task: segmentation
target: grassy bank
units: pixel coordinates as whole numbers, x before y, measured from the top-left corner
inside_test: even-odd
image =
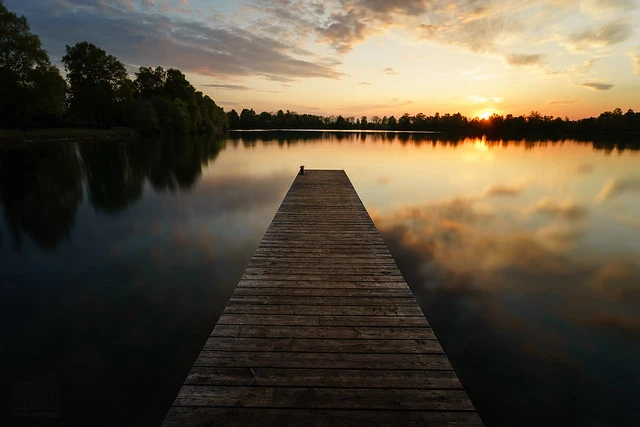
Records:
[[[86,140],[119,140],[126,139],[138,136],[138,132],[131,128],[122,128],[100,129],[78,128],[44,129],[26,130],[26,131],[14,129],[0,129],[0,146],[4,147],[11,146],[19,146],[26,143],[39,142],[73,141]]]

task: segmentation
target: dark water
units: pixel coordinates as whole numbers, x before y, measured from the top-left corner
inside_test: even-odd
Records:
[[[0,150],[0,299],[1,425],[159,425],[300,166],[345,169],[384,237],[483,419],[489,425],[541,425],[556,420],[578,425],[635,425],[640,417],[640,283],[640,162],[639,152],[621,146],[573,142],[437,141],[437,136],[404,134],[254,133],[219,137],[119,142],[33,145],[24,150]]]

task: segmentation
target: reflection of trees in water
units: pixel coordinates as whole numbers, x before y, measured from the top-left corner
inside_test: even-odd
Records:
[[[203,167],[216,158],[222,147],[221,137],[199,136],[177,140],[173,139],[148,141],[65,143],[12,151],[0,151],[0,196],[7,225],[13,235],[16,247],[20,248],[23,234],[27,234],[43,249],[53,250],[64,238],[68,237],[74,225],[78,206],[83,196],[83,177],[86,182],[88,199],[97,211],[111,215],[115,215],[136,203],[142,196],[145,179],[149,180],[156,190],[187,190],[193,187],[201,175]]]
[[[440,133],[424,133],[391,131],[375,132],[362,132],[356,131],[338,132],[330,131],[267,131],[261,132],[241,131],[231,132],[228,141],[233,146],[255,147],[261,144],[265,145],[274,144],[281,146],[289,146],[298,144],[331,142],[346,143],[366,142],[375,144],[380,143],[422,146],[427,145],[449,147],[455,147],[481,140],[488,146],[522,146],[528,149],[540,148],[570,142],[587,145],[599,150],[609,151],[640,150],[640,141],[635,135],[611,134],[591,134],[588,140],[569,138],[565,139],[545,140],[538,138],[510,138],[506,136],[502,139],[488,139],[462,136],[454,134]]]
[[[70,144],[60,144],[36,155],[29,151],[0,152],[0,195],[7,224],[13,235],[16,247],[20,249],[23,233],[27,234],[44,249],[53,249],[63,239],[68,236],[75,222],[77,208],[82,198],[82,172],[75,151],[75,146]]]
[[[186,136],[181,139],[175,139],[161,142],[157,140],[149,150],[150,156],[150,162],[148,172],[148,178],[155,190],[162,191],[175,191],[179,189],[189,189],[193,187],[201,175],[202,171],[202,166],[206,166],[210,160],[215,160],[223,145],[221,139],[209,138],[205,139],[192,136]]]
[[[139,142],[113,142],[109,143],[91,142],[78,145],[82,158],[87,186],[89,200],[96,210],[109,214],[115,214],[135,203],[141,196],[145,176],[146,162],[146,155]]]

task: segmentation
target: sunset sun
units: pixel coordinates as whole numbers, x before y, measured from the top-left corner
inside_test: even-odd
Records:
[[[483,119],[488,119],[490,116],[496,112],[493,110],[484,110],[479,112],[478,113],[478,118]]]

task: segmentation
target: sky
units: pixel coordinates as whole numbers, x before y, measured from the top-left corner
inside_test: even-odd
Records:
[[[469,117],[511,113],[517,115],[537,111],[543,114],[576,119],[619,108],[640,111],[640,0],[330,0],[326,1],[266,0],[225,1],[219,0],[3,0],[8,9],[29,19],[32,31],[39,35],[53,62],[59,63],[66,46],[81,41],[92,42],[125,63],[133,75],[139,66],[178,67],[194,85],[226,109],[254,108],[257,112],[287,110],[311,114],[378,117],[422,112],[428,115],[460,112]]]

